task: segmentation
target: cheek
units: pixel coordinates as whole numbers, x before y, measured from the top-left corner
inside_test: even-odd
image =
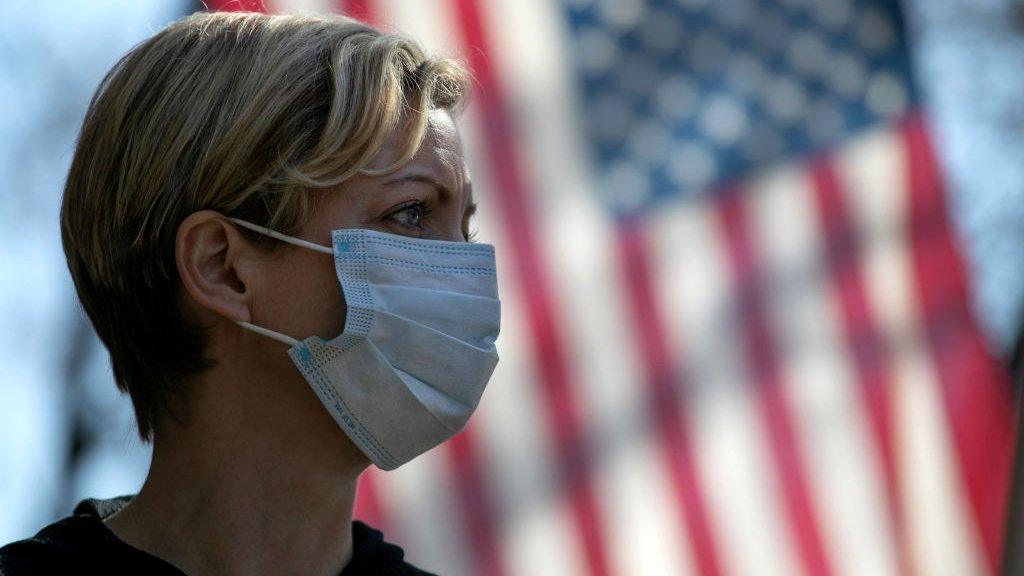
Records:
[[[340,334],[344,326],[346,308],[340,285],[335,274],[331,259],[327,255],[311,252],[290,258],[275,270],[272,287],[268,287],[271,294],[256,295],[267,298],[257,298],[258,306],[264,305],[273,317],[265,320],[281,327],[279,331],[301,340],[313,335],[326,339],[332,338]]]

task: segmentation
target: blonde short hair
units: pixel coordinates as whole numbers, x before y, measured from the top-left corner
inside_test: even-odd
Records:
[[[177,227],[190,214],[207,208],[293,234],[307,221],[315,204],[311,194],[337,185],[364,169],[392,132],[409,119],[410,135],[394,168],[414,155],[423,138],[429,108],[460,112],[468,87],[466,68],[451,59],[428,57],[414,41],[339,15],[307,16],[199,12],[167,26],[122,57],[103,79],[89,104],[65,186],[61,214],[62,243],[77,293],[98,334],[109,350],[116,385],[131,397],[142,442],[152,442],[154,428],[166,414],[181,422],[176,406],[188,377],[213,366],[205,354],[205,327],[188,325],[175,301],[179,281],[173,256]]]

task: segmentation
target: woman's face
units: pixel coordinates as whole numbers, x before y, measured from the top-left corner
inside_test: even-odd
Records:
[[[199,409],[209,408],[210,425],[233,430],[244,426],[248,442],[258,445],[260,433],[270,443],[285,439],[315,454],[338,449],[354,458],[362,457],[320,403],[287,354],[287,345],[234,324],[239,319],[302,340],[314,335],[329,341],[343,331],[346,307],[331,255],[282,242],[275,251],[260,251],[229,222],[213,212],[189,216],[179,230],[177,254],[182,279],[191,300],[185,302],[185,309],[199,314],[198,322],[218,326],[207,355],[217,360],[216,372],[200,380]],[[399,169],[384,176],[359,175],[319,197],[312,218],[295,236],[330,248],[333,229],[360,228],[425,239],[465,241],[470,237],[470,219],[475,207],[459,135],[450,115],[444,111],[430,112],[426,136],[416,155]],[[394,164],[402,142],[396,134],[369,167],[382,168]]]
[[[322,197],[312,218],[296,236],[326,246],[331,246],[331,230],[345,228],[369,229],[418,238],[466,242],[471,234],[470,220],[475,207],[471,192],[470,179],[457,129],[450,115],[441,109],[429,113],[428,128],[422,145],[415,156],[397,171],[381,176],[356,176]],[[344,326],[345,305],[330,255],[286,244],[280,248],[288,257],[275,259],[276,263],[259,282],[252,310],[254,324],[270,328],[301,340],[313,334],[329,339],[339,334]],[[394,136],[369,168],[385,168],[396,159],[401,142]]]

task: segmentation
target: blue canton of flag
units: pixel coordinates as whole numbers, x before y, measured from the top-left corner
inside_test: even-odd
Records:
[[[841,142],[853,133],[881,122],[898,120],[916,101],[897,4],[886,0],[760,1],[652,0],[648,2],[569,2],[567,6],[589,140],[604,180],[604,193],[619,211],[643,209],[649,202],[680,194],[691,197],[747,175],[770,164]]]

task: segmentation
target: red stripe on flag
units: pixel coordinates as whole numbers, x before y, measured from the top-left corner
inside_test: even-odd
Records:
[[[593,492],[589,458],[585,446],[580,417],[574,396],[567,355],[554,310],[551,284],[543,258],[544,252],[538,247],[527,187],[520,172],[523,163],[512,141],[513,130],[508,121],[508,110],[503,100],[500,82],[488,59],[489,43],[476,0],[451,0],[459,22],[467,57],[478,84],[477,102],[482,110],[483,135],[496,183],[496,199],[500,206],[507,244],[510,248],[516,277],[521,281],[527,323],[540,375],[539,381],[546,398],[547,415],[556,440],[559,468],[568,496],[589,572],[592,576],[606,576],[609,572],[601,528],[602,522],[598,504]]]
[[[373,0],[339,0],[339,7],[341,13],[373,25],[379,24],[377,20],[379,16],[373,4]]]
[[[814,198],[824,238],[825,260],[840,308],[845,342],[856,373],[863,402],[866,408],[881,461],[884,478],[886,504],[893,529],[897,558],[900,574],[910,576],[914,573],[904,518],[893,437],[891,392],[892,388],[891,362],[878,331],[874,312],[871,308],[859,261],[860,245],[831,158],[822,155],[813,161],[811,169],[814,185]]]
[[[922,320],[935,366],[963,480],[984,548],[985,558],[992,573],[996,571],[1001,553],[1006,499],[1008,495],[1013,444],[1013,409],[1008,378],[988,349],[983,336],[973,320],[964,265],[954,241],[954,233],[947,219],[943,184],[931,147],[924,119],[914,114],[903,125],[909,180],[909,230],[917,292],[922,309]]]
[[[444,448],[454,471],[465,539],[468,544],[467,549],[473,556],[474,569],[472,573],[484,576],[501,576],[507,573],[504,567],[495,535],[497,526],[491,498],[481,472],[474,439],[473,426],[469,425],[462,433],[451,438]]]
[[[762,280],[754,251],[754,246],[749,236],[748,220],[739,190],[726,190],[722,199],[717,201],[735,286],[738,291],[740,311],[744,322],[743,336],[746,356],[768,433],[768,438],[777,469],[789,522],[792,528],[805,574],[812,576],[825,576],[832,573],[823,548],[820,532],[806,481],[807,475],[799,456],[797,435],[793,429],[792,416],[784,398],[776,345],[771,334],[763,300]]]
[[[638,349],[643,359],[646,379],[648,385],[649,413],[653,415],[655,427],[660,435],[661,447],[681,516],[686,526],[690,541],[679,544],[692,548],[699,573],[706,576],[722,574],[717,550],[713,539],[704,494],[696,469],[681,390],[685,383],[669,349],[662,314],[653,295],[648,257],[641,224],[637,220],[623,221],[618,228],[619,259],[627,284],[638,340]]]
[[[376,528],[386,534],[389,528],[383,504],[378,493],[376,475],[380,473],[379,469],[372,467],[364,471],[359,478],[357,486],[353,517],[360,520],[369,525]]]

